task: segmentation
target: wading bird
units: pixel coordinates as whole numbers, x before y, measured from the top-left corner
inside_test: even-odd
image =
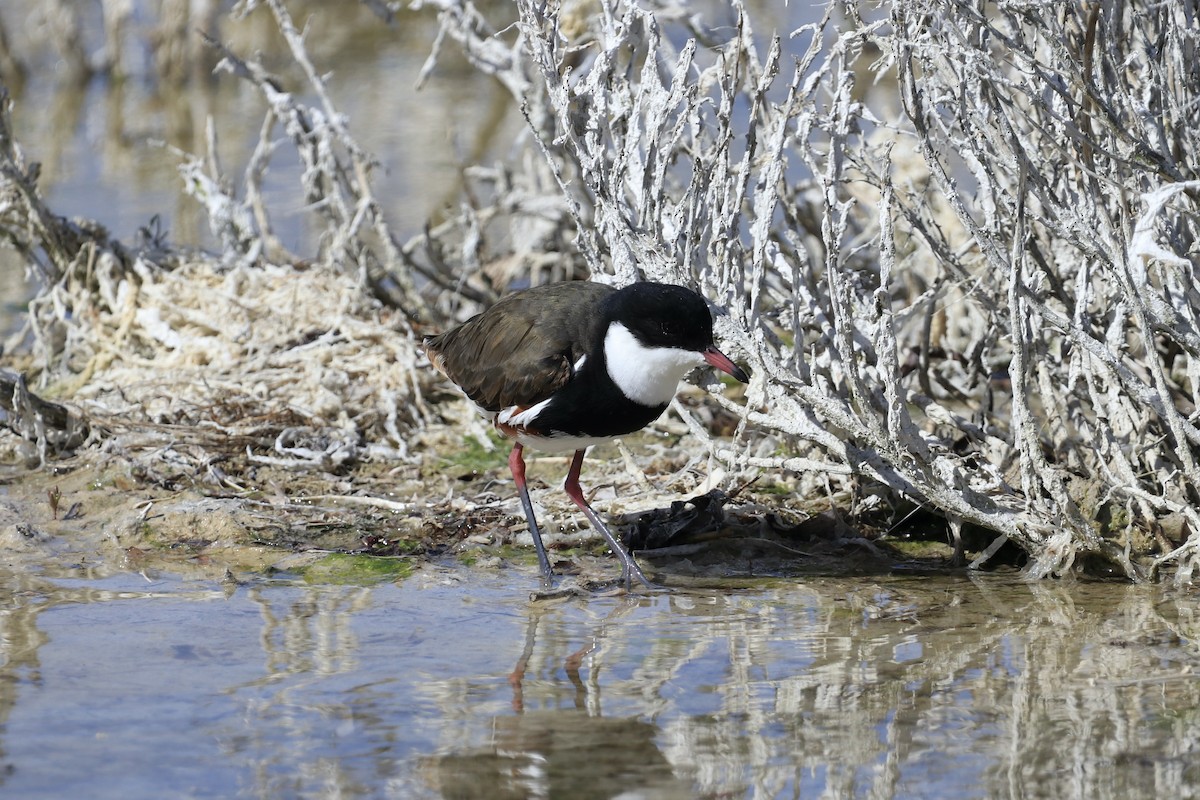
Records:
[[[647,586],[653,585],[586,501],[578,480],[586,447],[641,429],[661,415],[677,391],[680,380],[692,369],[707,363],[746,383],[749,375],[714,346],[712,317],[703,297],[685,287],[643,281],[619,289],[584,281],[547,285],[513,293],[461,325],[423,341],[431,363],[457,385],[503,436],[516,441],[508,461],[535,545],[543,579],[548,583],[553,575],[526,486],[523,447],[552,452],[576,451],[563,488],[606,541],[622,563],[621,581],[629,588],[634,578]]]

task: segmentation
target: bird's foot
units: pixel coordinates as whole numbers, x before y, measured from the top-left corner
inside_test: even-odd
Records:
[[[578,585],[562,585],[560,586],[540,589],[530,592],[529,600],[534,602],[541,601],[555,600],[583,596],[587,596],[588,592]]]
[[[667,587],[655,583],[648,578],[637,563],[632,554],[618,549],[616,552],[622,565],[622,570],[618,582],[628,591],[632,591],[634,579],[643,587],[652,590],[663,590]]]
[[[543,601],[578,597],[583,598],[616,596],[633,593],[635,581],[648,591],[667,591],[668,587],[649,580],[635,564],[632,569],[624,569],[619,577],[607,580],[589,580],[573,575],[563,577],[560,581],[550,581],[544,578],[541,588],[530,592],[531,601]]]
[[[551,580],[544,577],[540,588],[530,592],[530,601],[541,601],[580,597],[589,597],[595,594],[593,583],[582,579],[575,575],[568,575],[559,580]]]
[[[633,587],[633,581],[636,580],[642,587],[652,590],[664,590],[666,587],[655,583],[646,577],[640,568],[632,559],[623,566],[622,572],[618,580],[625,587],[627,591],[632,591]]]
[[[640,584],[640,588],[651,591],[667,591],[668,587],[651,581],[631,558],[627,561],[622,561],[622,571],[619,577],[611,580],[588,583],[589,588],[594,595],[603,596],[616,595],[624,593],[632,593],[635,589],[635,583]]]

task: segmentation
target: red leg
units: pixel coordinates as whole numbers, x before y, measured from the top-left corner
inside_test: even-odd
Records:
[[[548,584],[553,574],[541,536],[527,488],[525,474],[525,466],[522,454],[523,446],[518,442],[510,453],[509,464],[530,529],[544,582]]]
[[[636,562],[603,523],[584,498],[579,482],[579,474],[586,450],[577,450],[575,454],[564,485],[565,491],[583,512],[593,526],[607,541],[609,545],[622,564],[621,580],[628,590],[632,585],[632,578],[635,578],[646,587],[654,588],[654,584],[645,576]]]

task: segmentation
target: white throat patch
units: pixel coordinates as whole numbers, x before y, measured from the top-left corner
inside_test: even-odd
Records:
[[[677,348],[648,347],[640,343],[627,327],[620,323],[612,323],[605,337],[604,350],[608,374],[626,397],[644,406],[658,406],[668,404],[678,390],[678,384],[689,371],[705,362],[701,353]]]

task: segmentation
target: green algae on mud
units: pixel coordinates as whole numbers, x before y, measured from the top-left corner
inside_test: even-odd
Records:
[[[356,585],[371,585],[387,581],[401,581],[411,576],[416,571],[416,565],[413,559],[405,557],[379,556],[340,553],[329,553],[319,560],[304,568],[300,571],[305,582],[311,584]]]

